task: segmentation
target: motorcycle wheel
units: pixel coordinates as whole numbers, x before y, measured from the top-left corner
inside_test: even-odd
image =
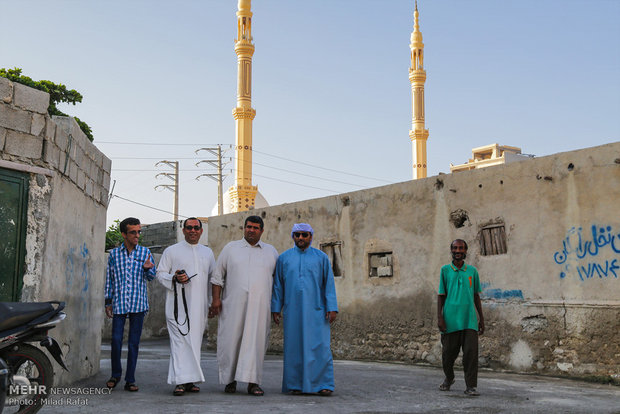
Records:
[[[17,349],[12,349],[6,352],[2,355],[14,376],[22,376],[27,378],[30,383],[30,390],[37,390],[28,394],[8,394],[4,412],[2,413],[27,413],[29,414],[38,412],[42,407],[50,389],[52,387],[54,374],[53,368],[47,356],[39,349],[34,346],[27,344],[20,344]],[[17,404],[7,405],[10,399],[20,400]]]

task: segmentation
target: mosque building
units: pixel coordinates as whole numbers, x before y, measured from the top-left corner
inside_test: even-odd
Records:
[[[425,128],[424,87],[426,79],[426,72],[423,65],[424,57],[424,46],[419,25],[419,14],[416,0],[414,14],[414,29],[411,35],[410,45],[411,53],[411,66],[409,69],[409,79],[411,84],[412,94],[412,128],[409,132],[409,136],[412,142],[413,162],[413,179],[427,178],[427,157],[426,144],[429,134],[429,130]]]
[[[235,160],[235,183],[224,195],[225,202],[223,208],[223,213],[239,212],[268,206],[266,200],[258,191],[258,187],[252,184],[252,123],[257,111],[251,107],[252,73],[252,59],[255,49],[252,36],[252,21],[251,0],[239,0],[237,15],[237,36],[234,47],[238,63],[237,106],[232,110],[236,125]]]

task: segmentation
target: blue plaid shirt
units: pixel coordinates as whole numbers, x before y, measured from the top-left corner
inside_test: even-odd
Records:
[[[112,299],[113,311],[114,314],[124,314],[148,311],[147,285],[146,282],[154,279],[156,274],[156,270],[155,266],[149,270],[143,269],[143,265],[147,258],[154,264],[153,256],[148,248],[137,245],[129,255],[124,243],[120,246],[110,251],[106,275],[105,294],[106,302]]]

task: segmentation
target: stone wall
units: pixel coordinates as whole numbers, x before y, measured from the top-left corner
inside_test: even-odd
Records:
[[[67,319],[49,333],[60,342],[70,372],[65,372],[55,362],[56,384],[64,384],[95,374],[99,368],[105,266],[104,257],[106,209],[110,180],[111,161],[88,140],[72,117],[50,117],[47,113],[49,94],[0,78],[0,168],[22,171],[31,174],[28,201],[25,272],[21,296],[22,301],[36,301],[57,300],[66,302]]]
[[[291,247],[290,230],[294,222],[309,222],[315,229],[313,246],[324,249],[337,264],[339,276],[336,281],[340,312],[332,330],[334,357],[344,359],[368,359],[440,364],[440,337],[436,324],[436,303],[439,269],[450,260],[449,244],[454,238],[462,238],[469,242],[468,262],[478,268],[483,288],[482,294],[487,330],[480,341],[480,364],[485,367],[523,372],[575,375],[618,375],[620,370],[620,216],[617,209],[620,196],[620,142],[602,146],[477,170],[438,176],[334,196],[254,210],[266,220],[263,240],[274,245],[280,252]],[[209,244],[217,255],[228,241],[241,237],[243,220],[248,213],[209,217]],[[281,328],[272,326],[271,351],[281,351]]]

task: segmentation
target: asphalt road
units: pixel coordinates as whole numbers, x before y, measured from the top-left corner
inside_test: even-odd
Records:
[[[50,403],[42,409],[42,413],[300,413],[526,413],[620,413],[620,387],[587,383],[573,380],[525,375],[508,374],[483,371],[479,373],[479,397],[468,397],[463,394],[465,387],[461,371],[457,371],[457,380],[448,393],[437,390],[444,377],[441,369],[431,367],[371,362],[335,361],[336,390],[330,398],[313,395],[294,396],[281,394],[282,356],[267,355],[264,368],[264,397],[249,396],[246,391],[246,384],[238,384],[237,394],[224,394],[222,385],[218,384],[216,355],[210,351],[202,352],[202,364],[206,381],[201,385],[201,393],[172,396],[173,387],[166,383],[169,358],[169,344],[167,340],[144,341],[141,345],[136,378],[141,391],[133,393],[124,391],[121,382],[109,395],[104,384],[110,374],[109,345],[103,345],[100,373],[92,377],[62,388],[67,394],[50,397]]]

